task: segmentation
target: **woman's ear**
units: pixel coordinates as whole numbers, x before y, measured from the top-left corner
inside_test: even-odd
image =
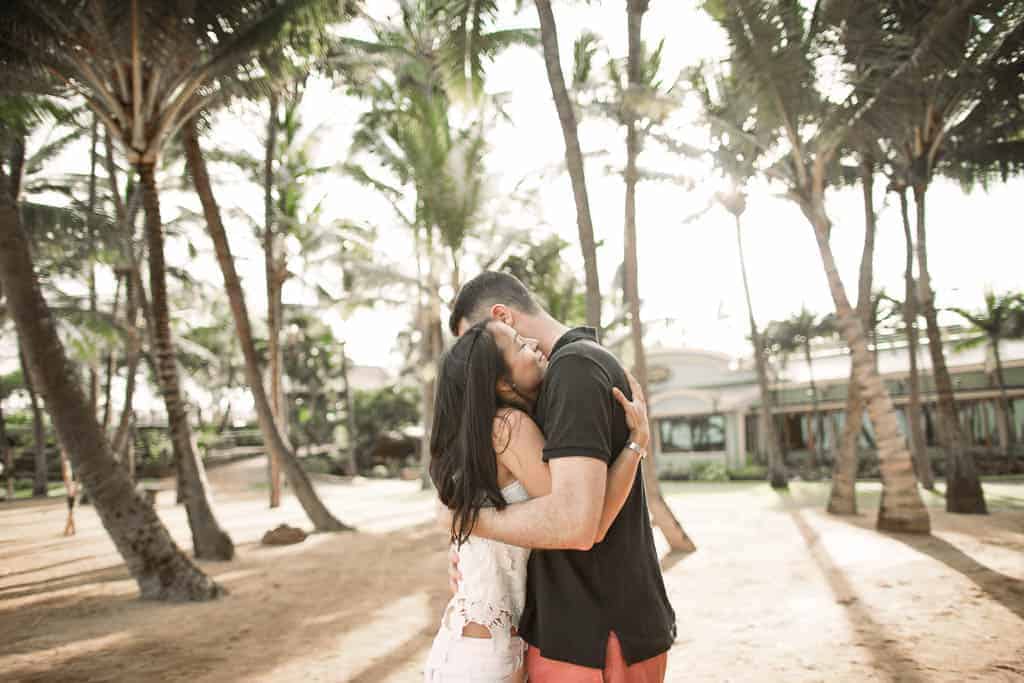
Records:
[[[510,382],[504,378],[499,378],[496,383],[496,392],[499,397],[506,402],[514,402],[518,397],[517,393],[512,387]]]

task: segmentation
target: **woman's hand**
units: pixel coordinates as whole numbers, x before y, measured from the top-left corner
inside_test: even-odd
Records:
[[[623,407],[630,432],[630,440],[635,442],[644,449],[648,448],[650,440],[650,433],[646,401],[640,384],[630,372],[626,372],[633,398],[630,402],[616,386],[612,390],[613,395]]]

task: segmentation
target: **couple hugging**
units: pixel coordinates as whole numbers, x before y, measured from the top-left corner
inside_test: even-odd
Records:
[[[425,667],[425,681],[566,683],[587,682],[643,683],[664,681],[668,651],[675,637],[675,615],[668,600],[654,546],[640,466],[650,440],[644,398],[638,385],[612,354],[598,344],[593,328],[567,328],[541,308],[518,278],[503,273],[483,272],[460,289],[449,323],[458,340],[440,361],[431,443],[430,474],[443,504],[439,514],[453,541],[450,571],[454,595],[445,610]]]

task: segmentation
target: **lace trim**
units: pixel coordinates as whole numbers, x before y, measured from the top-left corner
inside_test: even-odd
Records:
[[[468,623],[477,623],[491,630],[492,636],[500,634],[508,635],[514,625],[515,615],[510,605],[501,605],[478,600],[471,600],[464,597],[456,596],[450,603],[445,615],[445,622],[449,624],[451,628],[460,630]],[[458,622],[454,624],[450,621],[454,618]]]

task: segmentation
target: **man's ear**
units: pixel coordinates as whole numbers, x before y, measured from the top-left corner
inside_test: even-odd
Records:
[[[490,317],[494,320],[503,322],[514,328],[514,317],[512,309],[503,304],[493,304],[490,309]]]

